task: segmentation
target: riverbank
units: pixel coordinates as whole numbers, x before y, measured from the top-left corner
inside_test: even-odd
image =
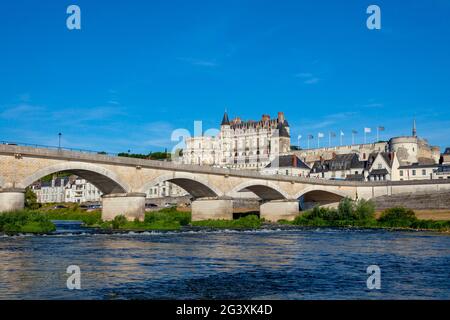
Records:
[[[445,232],[450,232],[450,220],[419,219],[414,211],[400,207],[388,209],[377,213],[372,202],[363,200],[355,202],[345,198],[340,203],[337,209],[316,207],[313,209],[302,212],[292,221],[279,221],[275,223],[270,223],[252,214],[233,220],[214,220],[192,221],[190,211],[180,211],[175,208],[167,208],[158,211],[146,212],[144,221],[127,221],[124,216],[118,216],[112,221],[102,221],[100,210],[87,211],[75,205],[71,205],[65,208],[46,207],[35,210],[24,210],[0,215],[0,232],[8,234],[30,233],[35,234],[52,234],[55,230],[55,226],[51,221],[58,220],[69,220],[82,221],[84,226],[103,233],[159,231],[212,230],[228,229],[237,230],[282,229],[311,227],[352,228],[363,228],[372,229],[377,228],[397,230],[423,230]]]

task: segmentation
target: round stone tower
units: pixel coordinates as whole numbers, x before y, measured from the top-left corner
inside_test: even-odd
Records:
[[[417,136],[403,136],[399,137],[395,137],[390,139],[389,143],[390,151],[392,152],[396,152],[399,160],[405,162],[414,163],[418,162],[418,151],[419,145]]]

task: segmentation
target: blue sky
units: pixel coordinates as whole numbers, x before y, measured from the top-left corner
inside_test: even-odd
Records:
[[[52,1],[2,1],[0,12],[0,140],[57,145],[59,132],[63,133],[62,146],[96,150],[144,152],[162,150],[175,144],[170,141],[171,132],[178,127],[193,131],[193,120],[202,120],[204,129],[218,127],[225,107],[231,116],[239,116],[245,119],[259,119],[264,112],[275,116],[278,111],[284,111],[292,129],[292,143],[296,144],[297,136],[344,130],[346,142],[350,142],[351,129],[359,130],[358,142],[362,142],[363,128],[384,125],[383,138],[410,133],[412,120],[416,116],[419,134],[440,147],[450,146],[450,0],[388,1],[267,1],[261,0],[191,1],[94,1],[90,0]],[[382,30],[366,29],[366,9],[372,3],[381,7]],[[71,3],[81,7],[81,30],[70,31],[66,27],[66,9]],[[373,133],[369,141],[376,139]]]

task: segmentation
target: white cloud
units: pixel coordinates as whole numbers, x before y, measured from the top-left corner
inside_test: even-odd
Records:
[[[320,78],[319,78],[313,74],[308,72],[302,72],[294,75],[294,77],[303,79],[303,83],[306,84],[317,84],[320,80]]]
[[[189,63],[190,64],[195,66],[210,67],[217,67],[218,65],[218,64],[215,60],[211,60],[199,59],[182,57],[180,58],[178,58],[178,60]]]

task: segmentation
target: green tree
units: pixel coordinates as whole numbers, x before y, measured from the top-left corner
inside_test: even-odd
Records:
[[[30,187],[26,188],[25,197],[25,207],[29,209],[37,209],[41,206],[40,205],[37,201],[37,197],[36,195]]]

